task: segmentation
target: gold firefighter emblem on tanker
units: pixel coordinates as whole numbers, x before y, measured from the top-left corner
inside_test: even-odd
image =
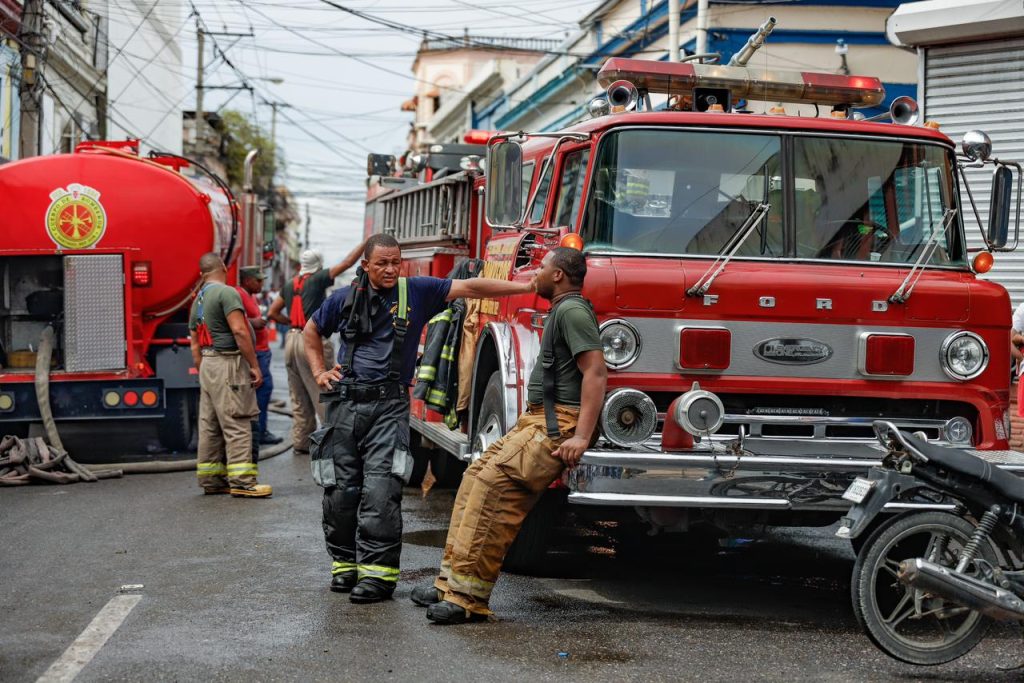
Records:
[[[91,187],[73,183],[68,185],[67,189],[59,188],[50,193],[51,202],[46,215],[46,226],[48,234],[57,245],[69,249],[83,249],[92,247],[101,239],[105,231],[107,220],[105,210],[99,201],[100,193]]]

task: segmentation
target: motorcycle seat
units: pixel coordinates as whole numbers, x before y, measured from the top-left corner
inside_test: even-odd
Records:
[[[906,444],[923,455],[929,460],[944,468],[969,477],[975,478],[987,484],[993,489],[1015,502],[1024,504],[1024,479],[975,456],[955,448],[944,447],[928,443],[910,434],[903,432],[902,436]]]

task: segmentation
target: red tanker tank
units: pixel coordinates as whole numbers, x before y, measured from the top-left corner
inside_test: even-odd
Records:
[[[18,433],[40,417],[32,382],[43,329],[54,328],[50,383],[51,403],[55,420],[161,418],[161,438],[167,446],[178,450],[188,445],[198,386],[187,343],[187,309],[198,283],[198,257],[215,250],[227,261],[233,282],[239,266],[239,255],[259,253],[250,247],[260,237],[256,220],[243,227],[239,207],[224,182],[206,175],[188,176],[181,172],[190,163],[180,158],[160,158],[160,162],[139,158],[130,143],[86,143],[74,154],[37,157],[0,166],[0,203],[5,207],[0,232],[0,431]]]

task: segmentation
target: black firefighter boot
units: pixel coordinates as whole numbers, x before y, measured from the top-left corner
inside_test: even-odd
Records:
[[[443,593],[432,584],[428,586],[420,586],[416,587],[411,591],[410,598],[412,602],[420,606],[428,607],[443,600]]]
[[[357,578],[357,570],[352,570],[343,572],[333,575],[330,586],[330,590],[334,592],[347,593],[351,591],[356,586]]]
[[[349,599],[354,603],[373,603],[391,599],[396,584],[371,577],[364,577],[352,588]]]

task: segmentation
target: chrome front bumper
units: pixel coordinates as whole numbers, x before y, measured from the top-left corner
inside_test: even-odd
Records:
[[[880,463],[884,452],[878,444],[862,442],[828,444],[829,454],[822,454],[823,444],[797,440],[747,439],[743,456],[734,455],[720,443],[710,446],[703,444],[685,453],[663,453],[652,450],[632,451],[596,448],[586,451],[579,466],[566,474],[570,502],[587,505],[752,509],[769,510],[846,511],[851,505],[840,497],[852,479]],[[1012,451],[968,451],[1003,468],[1024,474],[1024,453]],[[913,504],[894,504],[893,508],[920,507]],[[922,507],[941,509],[942,506],[927,505]]]

